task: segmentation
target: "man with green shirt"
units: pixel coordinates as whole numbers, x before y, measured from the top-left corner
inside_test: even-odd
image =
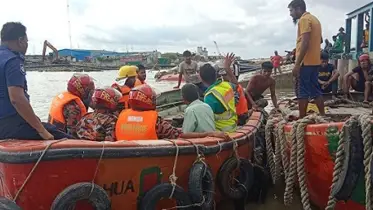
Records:
[[[200,100],[199,99],[199,90],[197,86],[193,84],[185,84],[181,90],[182,95],[184,102],[189,105],[185,110],[184,115],[184,119],[182,129],[183,133],[198,132],[196,133],[210,132],[215,131],[215,125],[214,114],[210,106]]]
[[[215,68],[209,64],[204,64],[200,69],[200,76],[203,83],[208,87],[205,93],[204,102],[208,104],[212,109],[214,113],[215,121],[215,126],[217,130],[225,132],[235,132],[237,128],[237,115],[236,111],[235,102],[234,91],[229,82],[224,81],[220,79],[217,79],[217,72]],[[225,61],[225,69],[229,77],[234,77],[233,73],[230,68],[234,57],[234,53],[227,55]]]
[[[330,54],[341,53],[343,52],[343,42],[341,38],[336,36],[334,36],[332,37],[334,42],[332,47],[329,52]]]

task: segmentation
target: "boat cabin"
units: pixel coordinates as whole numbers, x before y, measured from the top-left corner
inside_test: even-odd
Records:
[[[358,56],[363,53],[368,53],[373,57],[373,37],[371,32],[371,28],[373,27],[372,15],[373,11],[373,2],[371,2],[347,14],[346,23],[346,31],[345,50],[345,54],[348,58],[353,59],[357,59]]]

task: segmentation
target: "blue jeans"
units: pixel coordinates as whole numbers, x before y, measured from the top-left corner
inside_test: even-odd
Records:
[[[16,114],[9,117],[2,119],[0,119],[0,139],[11,139],[32,140],[43,140],[42,138],[35,129],[28,124],[19,114]],[[74,139],[74,137],[63,132],[58,130],[57,127],[51,124],[47,123],[42,123],[43,125],[49,133],[54,136],[54,139],[61,139],[65,138]]]

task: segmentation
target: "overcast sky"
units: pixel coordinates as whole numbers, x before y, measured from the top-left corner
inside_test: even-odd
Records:
[[[186,49],[195,51],[197,46],[207,47],[210,55],[216,52],[213,40],[217,42],[221,52],[232,51],[244,58],[261,57],[267,57],[277,50],[282,53],[295,47],[296,28],[293,24],[287,7],[289,0],[158,0],[69,0],[72,41],[72,48],[89,49],[101,49],[119,51],[140,51],[157,49],[162,52],[181,52]],[[6,9],[2,9],[0,13],[0,24],[9,21],[20,21],[27,26],[30,43],[28,54],[40,54],[42,50],[42,44],[45,39],[51,42],[57,49],[70,48],[68,25],[67,0],[20,0],[16,1],[7,1]],[[307,10],[317,16],[322,24],[324,38],[329,38],[337,32],[339,27],[345,25],[345,14],[369,2],[369,0],[307,0]]]

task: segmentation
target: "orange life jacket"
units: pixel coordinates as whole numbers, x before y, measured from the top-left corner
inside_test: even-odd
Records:
[[[63,92],[55,97],[52,101],[51,107],[49,113],[48,122],[54,125],[59,129],[62,131],[66,132],[66,120],[63,114],[63,109],[65,105],[72,101],[75,101],[78,105],[80,109],[81,115],[82,116],[86,114],[87,110],[84,104],[80,98],[68,92]]]
[[[145,81],[142,81],[137,78],[136,77],[136,81],[134,87],[140,86],[141,85],[146,84]]]
[[[119,89],[122,94],[122,97],[120,98],[119,103],[123,104],[126,110],[128,107],[129,94],[131,89],[130,87],[129,89],[129,87],[125,85],[121,86],[115,83],[110,87],[112,87],[118,89]]]
[[[238,85],[237,88],[237,90],[239,94],[239,100],[237,104],[236,105],[236,109],[237,115],[241,115],[246,113],[248,112],[248,108],[247,99],[246,99],[244,91],[241,85]]]
[[[156,124],[158,115],[157,111],[136,111],[132,109],[124,109],[120,114],[117,121],[115,131],[117,141],[124,140],[154,140],[158,139],[156,131]]]

